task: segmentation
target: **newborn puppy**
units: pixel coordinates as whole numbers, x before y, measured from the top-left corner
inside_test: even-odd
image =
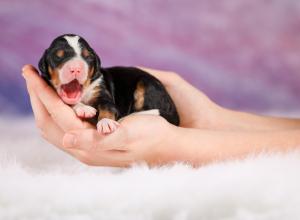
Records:
[[[53,87],[64,102],[73,108],[78,117],[89,121],[97,126],[97,130],[104,134],[110,133],[117,129],[118,124],[116,120],[133,113],[149,114],[160,115],[172,124],[179,125],[179,117],[177,113],[175,105],[164,87],[160,81],[146,72],[134,67],[118,67],[102,68],[100,60],[96,53],[82,37],[71,34],[67,34],[57,37],[45,51],[39,62],[39,67],[42,77]]]

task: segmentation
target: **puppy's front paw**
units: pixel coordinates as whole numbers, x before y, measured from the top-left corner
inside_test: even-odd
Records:
[[[73,108],[77,116],[81,118],[91,118],[95,116],[97,111],[96,109],[90,106],[82,104],[78,104],[79,105],[75,105]]]
[[[104,118],[99,121],[98,121],[97,125],[97,129],[99,133],[106,134],[112,133],[113,132],[117,129],[120,124],[117,122],[111,119],[105,118]]]

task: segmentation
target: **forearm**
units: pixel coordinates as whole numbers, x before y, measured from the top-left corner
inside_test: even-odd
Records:
[[[275,130],[296,129],[300,129],[300,120],[260,116],[252,114],[229,110],[220,106],[213,101],[205,94],[175,73],[144,68],[143,69],[158,78],[165,86],[175,103],[180,117],[180,127],[218,130],[246,130],[250,131],[261,130]]]
[[[190,163],[195,166],[206,164],[214,161],[218,161],[241,158],[249,154],[254,154],[262,152],[284,152],[288,150],[295,149],[300,147],[300,130],[280,131],[255,131],[257,132],[237,131],[233,132],[227,131],[217,131],[193,129],[181,128],[174,127],[174,135],[169,138],[169,145],[172,150],[167,155],[166,160],[173,161],[184,161]]]
[[[294,119],[275,117],[257,115],[249,113],[230,110],[223,108],[218,108],[215,113],[221,115],[218,123],[220,128],[227,128],[223,130],[250,130],[255,131],[255,130],[259,131],[266,130],[264,131],[271,130],[283,130],[296,129],[300,129],[300,119]]]

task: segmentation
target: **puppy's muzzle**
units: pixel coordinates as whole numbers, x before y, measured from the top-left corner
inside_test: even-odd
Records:
[[[87,77],[87,72],[85,68],[85,65],[83,61],[79,59],[72,59],[74,60],[67,61],[63,66],[59,72],[60,76],[59,75],[62,84],[66,84],[70,82],[75,79],[77,79],[79,83],[83,84]]]

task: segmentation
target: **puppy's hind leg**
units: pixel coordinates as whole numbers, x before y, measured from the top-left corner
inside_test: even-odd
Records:
[[[112,103],[108,103],[100,105],[99,104],[98,109],[99,113],[97,127],[98,132],[104,134],[109,134],[113,132],[119,127],[119,123],[116,120],[117,115],[117,111],[115,107]]]

